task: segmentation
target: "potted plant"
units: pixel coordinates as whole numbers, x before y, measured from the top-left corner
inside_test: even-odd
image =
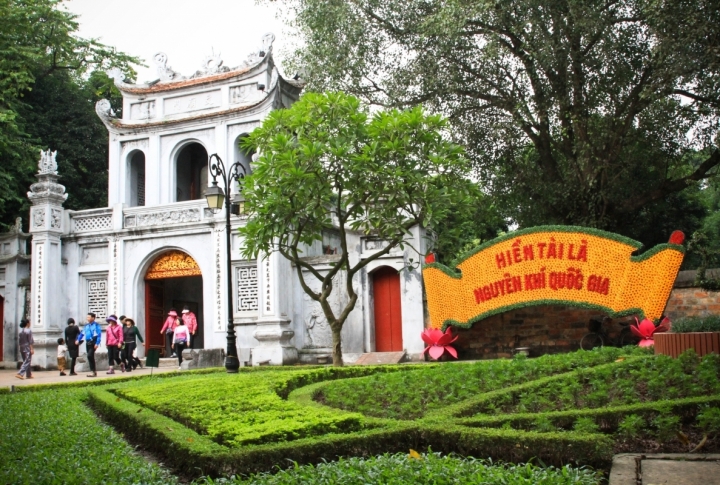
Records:
[[[686,350],[692,348],[700,356],[712,353],[720,354],[720,315],[711,315],[702,317],[686,317],[673,322],[670,332],[662,333],[654,335],[655,353],[677,357]]]

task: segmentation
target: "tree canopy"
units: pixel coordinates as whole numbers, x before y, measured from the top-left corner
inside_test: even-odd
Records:
[[[246,258],[277,251],[294,263],[300,283],[306,294],[319,303],[333,333],[333,363],[342,366],[340,331],[357,299],[353,283],[358,273],[369,264],[399,246],[403,246],[413,226],[431,226],[447,217],[449,212],[466,194],[464,180],[469,167],[461,148],[446,139],[447,122],[439,116],[427,114],[419,107],[404,111],[395,109],[370,114],[357,98],[340,93],[319,94],[306,93],[291,108],[271,112],[261,126],[241,142],[244,148],[259,152],[252,174],[242,182],[249,220],[240,230],[245,242],[241,251]],[[326,230],[339,234],[339,253],[328,271],[320,271],[306,259],[308,247],[321,240]],[[352,233],[384,240],[383,248],[362,259],[351,258],[348,242]],[[347,304],[338,311],[329,304],[335,278],[347,296]],[[316,278],[320,284],[312,286],[306,278]]]
[[[448,116],[459,141],[465,144],[479,179],[505,214],[523,227],[543,223],[579,224],[627,233],[629,216],[669,203],[672,195],[718,173],[720,158],[717,141],[720,100],[720,0],[662,2],[654,0],[544,0],[470,1],[412,0],[393,2],[374,0],[285,0],[302,40],[289,67],[304,71],[311,89],[342,89],[377,105],[399,107],[420,104]]]
[[[9,225],[16,217],[25,215],[28,203],[25,194],[32,183],[40,148],[60,149],[58,161],[62,183],[73,186],[67,206],[76,209],[106,205],[102,192],[106,189],[107,157],[107,133],[94,113],[94,103],[100,93],[108,94],[109,84],[103,70],[112,67],[120,68],[130,76],[135,75],[131,65],[140,61],[92,39],[83,39],[76,36],[78,28],[75,15],[64,10],[60,0],[0,0],[0,161],[0,227]]]

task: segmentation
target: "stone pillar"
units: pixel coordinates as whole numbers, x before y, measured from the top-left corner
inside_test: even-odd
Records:
[[[30,257],[27,253],[27,242],[31,235],[21,232],[21,219],[17,218],[15,224],[8,233],[0,234],[0,295],[4,300],[2,313],[3,318],[0,322],[0,329],[3,333],[0,366],[15,369],[15,364],[20,357],[18,347],[18,337],[19,323],[26,309],[26,295],[28,282]]]
[[[41,157],[39,161],[38,182],[32,185],[28,194],[31,204],[30,232],[33,236],[32,245],[31,294],[31,327],[35,341],[35,353],[33,357],[33,365],[45,369],[57,367],[57,340],[62,330],[59,306],[62,296],[61,236],[63,232],[63,204],[67,197],[64,186],[58,184],[56,152],[46,151],[41,151]]]
[[[259,283],[259,295],[260,315],[254,337],[260,344],[252,350],[252,361],[254,366],[266,362],[272,365],[285,365],[294,364],[298,359],[298,351],[290,341],[294,336],[294,332],[290,326],[290,320],[283,312],[284,308],[280,300],[280,293],[291,299],[290,278],[282,278],[281,264],[285,262],[277,251],[262,259],[258,257]]]

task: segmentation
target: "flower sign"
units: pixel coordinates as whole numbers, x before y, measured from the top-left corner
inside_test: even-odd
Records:
[[[456,349],[449,344],[454,342],[458,337],[453,338],[450,327],[446,329],[445,333],[437,329],[431,329],[426,329],[421,333],[421,337],[423,340],[428,345],[423,352],[429,352],[430,357],[438,361],[445,351],[457,359],[458,357]]]
[[[484,244],[468,254],[452,268],[434,261],[431,255],[422,269],[432,328],[443,329],[451,325],[467,328],[476,322],[495,314],[533,305],[567,305],[601,311],[611,316],[639,315],[654,320],[661,316],[684,256],[683,235],[680,231],[673,232],[668,243],[656,246],[639,255],[632,255],[642,246],[639,242],[616,234],[588,228],[567,226],[543,226],[509,233]]]

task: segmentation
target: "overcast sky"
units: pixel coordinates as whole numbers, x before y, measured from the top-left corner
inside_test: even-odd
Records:
[[[276,16],[276,9],[266,3],[257,6],[255,0],[65,0],[65,7],[79,16],[79,36],[87,38],[98,38],[101,42],[143,59],[148,67],[138,69],[138,81],[143,82],[158,78],[151,58],[158,52],[165,52],[168,57],[168,65],[183,75],[190,75],[200,68],[203,59],[214,51],[220,54],[225,66],[234,67],[240,64],[248,54],[261,46],[261,36],[270,31],[277,37],[273,46],[274,55],[279,65],[282,60],[281,52],[286,45],[284,33],[289,31]]]

